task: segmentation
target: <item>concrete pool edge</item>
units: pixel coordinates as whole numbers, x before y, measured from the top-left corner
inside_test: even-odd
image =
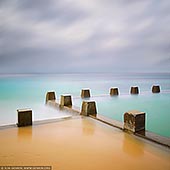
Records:
[[[65,111],[71,113],[71,115],[69,116],[64,116],[60,118],[43,120],[38,120],[33,122],[33,126],[35,126],[43,124],[53,123],[66,120],[76,118],[85,117],[87,116],[84,116],[80,115],[80,108],[75,106],[69,107],[64,106],[60,107],[60,104],[55,101],[48,101],[47,106],[52,107],[53,107],[60,110],[61,111]],[[145,130],[145,131],[138,132],[134,133],[130,133],[132,135],[137,136],[146,140],[148,140],[156,143],[166,147],[170,149],[170,138],[161,136],[151,132]],[[97,117],[91,116],[91,115],[87,117],[89,117],[103,123],[108,125],[119,129],[126,133],[129,133],[128,131],[124,130],[123,125],[123,123],[106,117],[102,115],[98,114],[97,113]],[[16,128],[18,126],[15,124],[9,124],[11,125],[6,125],[0,126],[0,130],[12,128]]]
[[[170,149],[170,138],[162,136],[159,135],[149,131],[146,130],[144,131],[133,133],[130,134],[134,135],[143,138],[143,139],[151,141],[166,147]],[[123,123],[106,117],[100,114],[97,114],[97,117],[90,115],[91,118],[99,121],[104,123],[105,124],[112,126],[121,130],[125,132],[125,133],[129,133],[128,131],[124,130],[123,125]],[[81,111],[80,112],[80,107],[75,106],[69,107],[64,106],[64,107],[61,108],[59,103],[58,103],[55,101],[48,101],[47,105],[51,106],[60,107],[61,110],[69,111],[70,112],[74,114],[72,115],[80,115]]]

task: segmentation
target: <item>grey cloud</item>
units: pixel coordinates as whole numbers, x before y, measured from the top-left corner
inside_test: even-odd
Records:
[[[64,3],[64,1],[60,0],[55,1],[53,0],[47,0],[49,1],[43,0],[37,0],[33,2],[29,0],[21,0],[16,7],[17,7],[17,10],[20,10],[25,17],[27,18],[25,19],[31,19],[40,22],[40,21],[44,21],[48,22],[53,21],[57,23],[55,24],[69,25],[69,24],[78,20],[80,20],[86,17],[87,13],[86,15],[85,11],[82,11],[75,7],[73,3]]]
[[[7,72],[80,72],[112,71],[127,70],[134,71],[158,69],[158,63],[163,67],[165,71],[170,71],[167,58],[169,57],[170,37],[170,3],[166,0],[159,1],[151,0],[152,1],[124,0],[117,1],[105,0],[84,1],[78,0],[48,0],[50,1],[42,0],[16,0],[14,1],[2,0],[0,6],[0,34],[0,73]]]

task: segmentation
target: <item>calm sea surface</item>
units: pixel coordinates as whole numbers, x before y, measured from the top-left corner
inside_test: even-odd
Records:
[[[73,97],[73,105],[81,106],[82,101],[80,98],[80,92],[82,88],[90,88],[91,90],[92,100],[95,100],[97,104],[97,109],[99,113],[108,117],[119,121],[123,121],[123,114],[129,110],[139,110],[145,112],[147,116],[146,125],[147,130],[151,131],[160,135],[170,137],[170,74],[157,73],[157,74],[136,74],[76,74],[36,75],[0,75],[0,125],[12,124],[17,122],[17,114],[16,110],[22,108],[29,108],[33,109],[34,115],[33,119],[36,120],[50,119],[69,115],[69,113],[64,113],[44,105],[45,101],[45,95],[47,91],[55,91],[57,96],[58,102],[61,94],[71,94]],[[116,97],[109,97],[109,91],[110,87],[118,87],[120,95]],[[129,92],[131,86],[139,86],[140,90],[140,95],[130,95]],[[159,84],[161,88],[161,93],[157,94],[152,94],[151,89],[151,86]]]

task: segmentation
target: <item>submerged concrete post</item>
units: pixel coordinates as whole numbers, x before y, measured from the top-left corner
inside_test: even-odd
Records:
[[[134,87],[131,87],[130,93],[133,94],[139,94],[139,88],[136,86],[132,86]]]
[[[55,92],[47,92],[46,95],[46,105],[48,101],[51,100],[56,100]]]
[[[87,116],[91,115],[95,117],[96,117],[97,113],[96,105],[95,101],[83,101],[81,111],[81,115]]]
[[[135,110],[131,110],[133,111],[129,111],[125,113],[124,114],[124,129],[132,132],[137,132],[143,130],[145,130],[145,114],[146,113]]]
[[[158,85],[153,85],[152,88],[152,93],[160,93],[160,86]]]
[[[61,95],[60,102],[60,106],[66,106],[71,107],[72,105],[72,100],[71,95]]]
[[[32,110],[30,109],[19,109],[17,110],[18,114],[18,121],[17,126],[20,127],[24,126],[28,126],[32,125]]]
[[[81,92],[81,98],[90,98],[90,89],[82,89]]]
[[[116,88],[111,88],[110,91],[110,96],[119,95],[119,93],[118,88],[114,87]]]

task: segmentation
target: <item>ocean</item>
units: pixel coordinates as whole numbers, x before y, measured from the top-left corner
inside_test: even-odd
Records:
[[[60,95],[65,94],[72,94],[73,105],[81,107],[82,100],[80,96],[81,89],[86,88],[90,88],[91,92],[91,100],[95,100],[97,105],[97,110],[100,114],[115,120],[123,122],[123,114],[130,110],[138,110],[146,113],[146,129],[162,136],[170,137],[170,73],[117,73],[111,74],[107,73],[90,74],[18,74],[14,75],[0,74],[0,126],[17,123],[17,109],[28,108],[32,108],[34,115],[32,120],[44,120],[67,116],[70,114],[45,106],[45,96],[47,91],[55,91],[56,93],[58,103],[60,99]],[[110,97],[109,93],[111,87],[119,87],[119,95],[117,96]],[[131,86],[138,86],[140,91],[139,95],[131,95],[129,92]],[[160,85],[161,89],[161,93],[153,94],[151,90],[152,85]]]

